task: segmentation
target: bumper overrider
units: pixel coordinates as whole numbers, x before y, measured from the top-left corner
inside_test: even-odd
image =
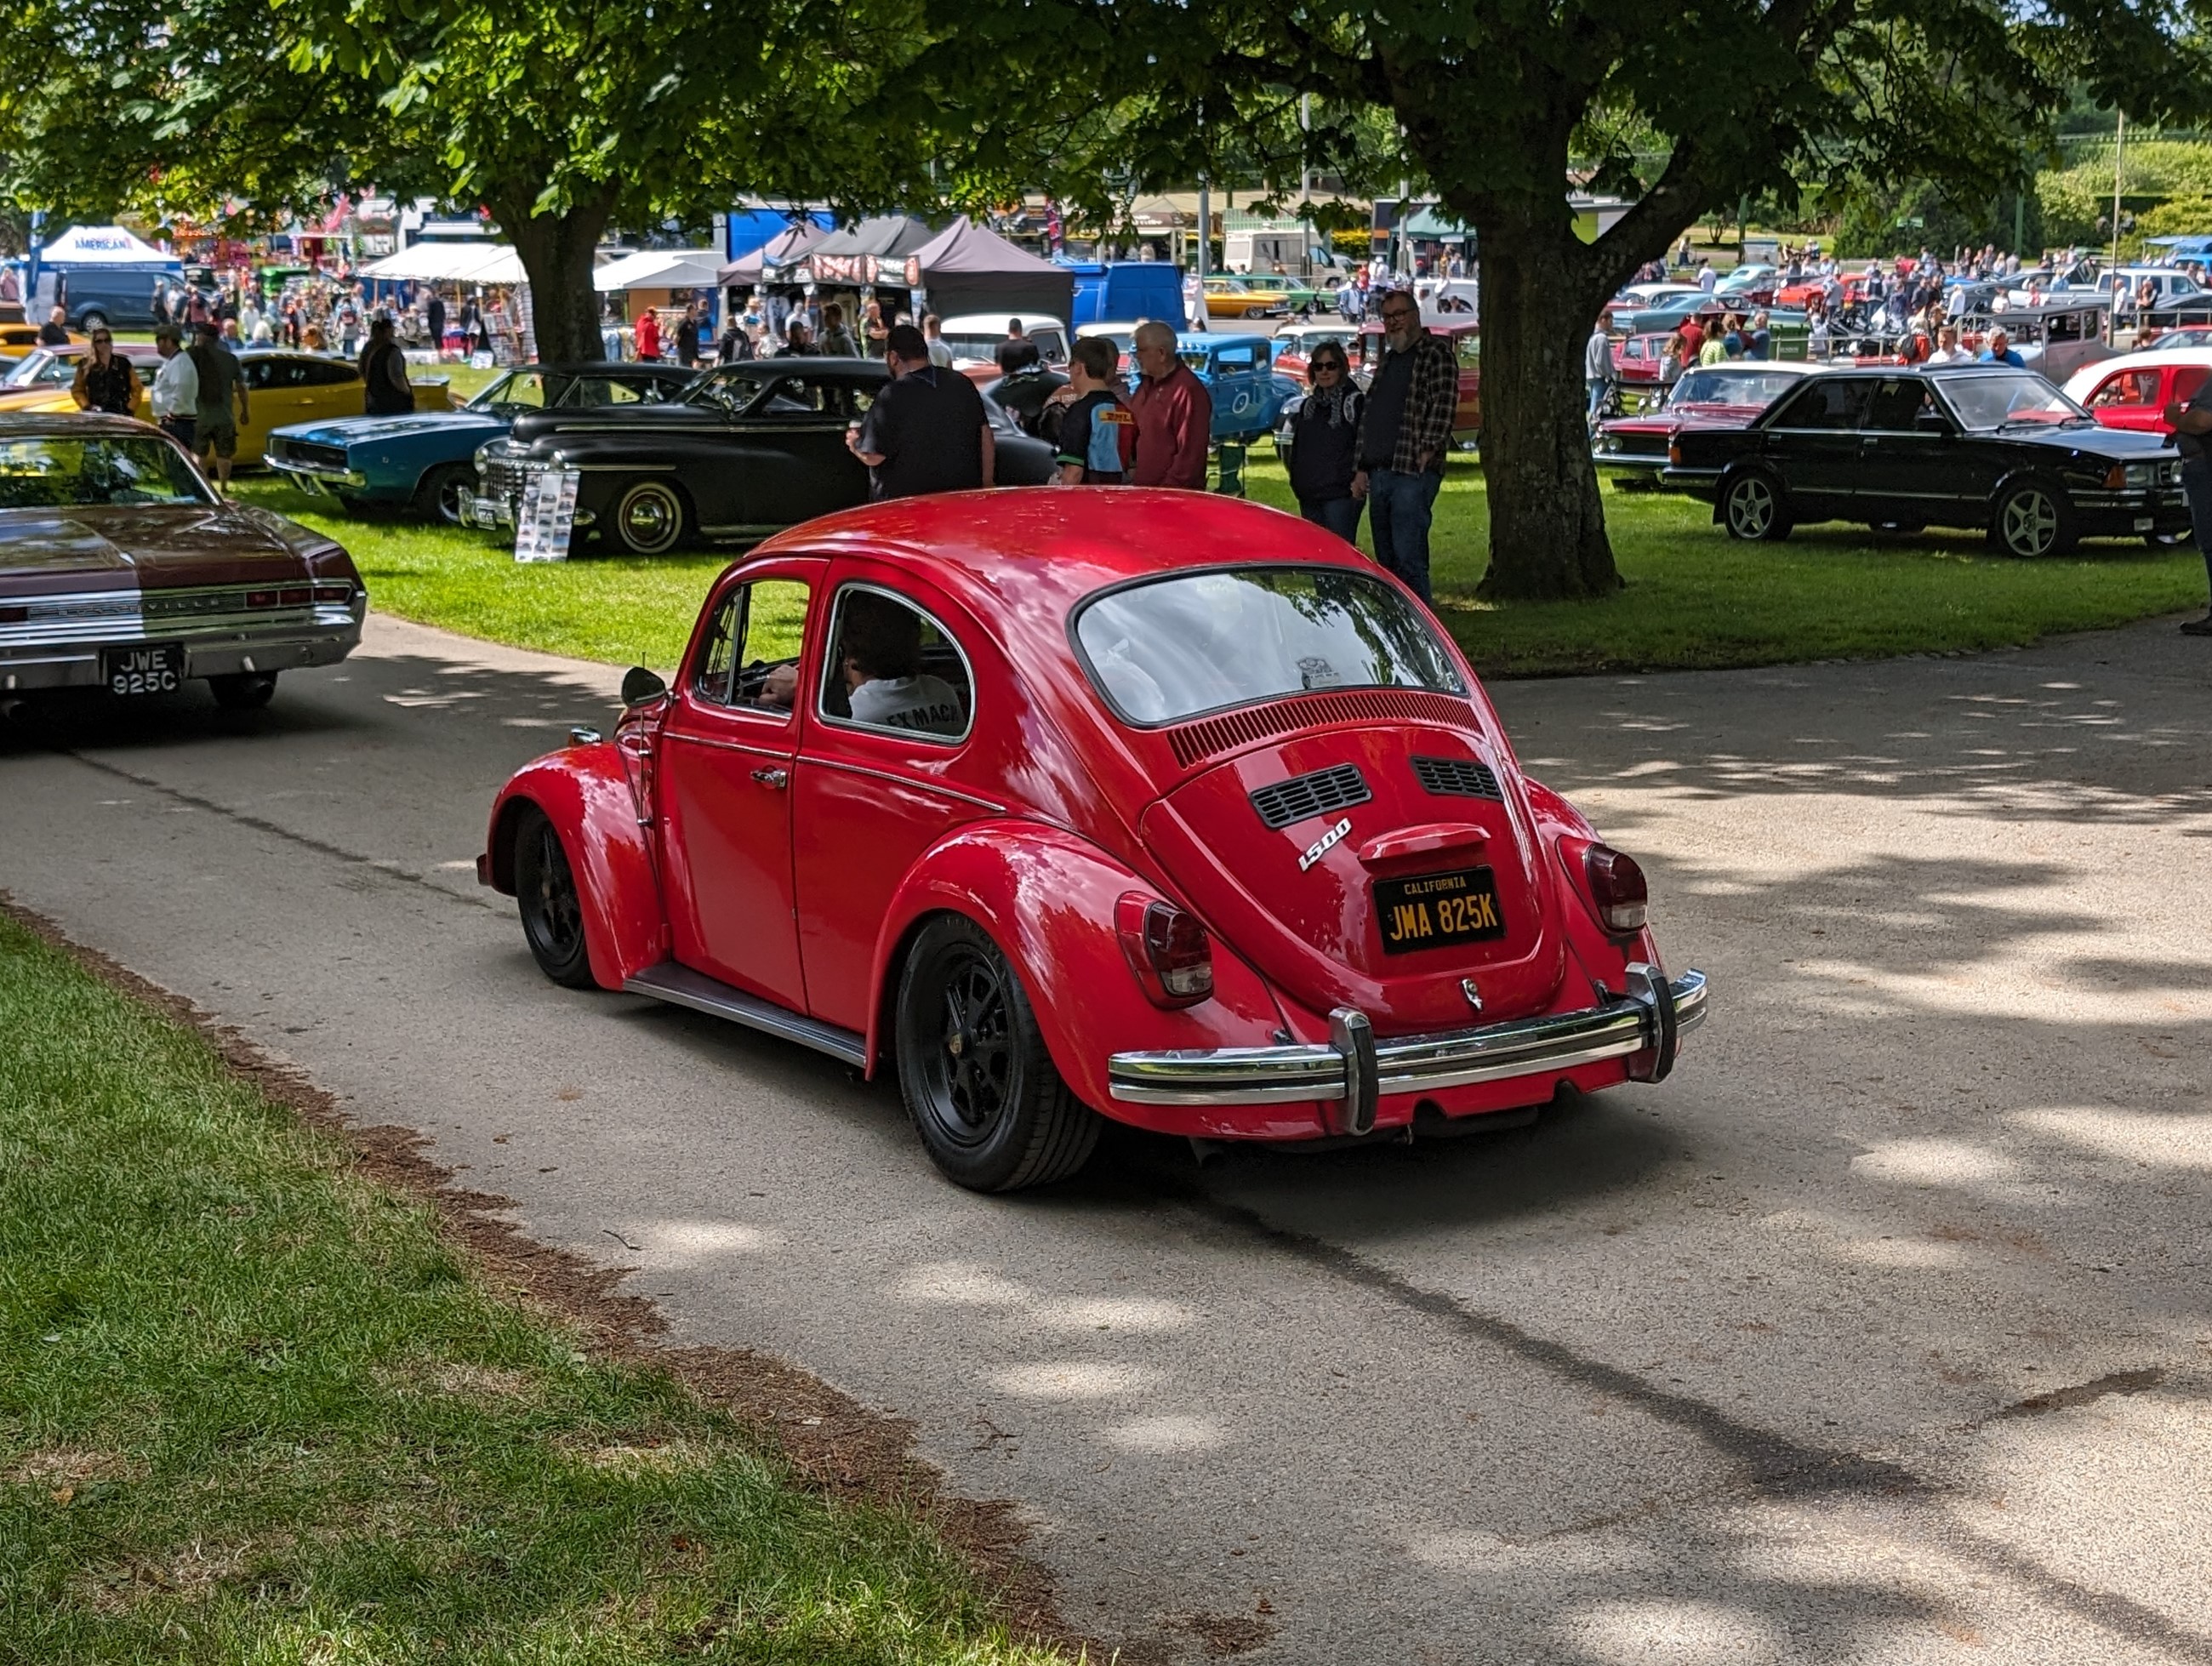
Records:
[[[1361,1135],[1373,1130],[1379,1099],[1550,1073],[1614,1059],[1626,1059],[1631,1079],[1658,1082],[1671,1071],[1679,1038],[1706,1018],[1707,979],[1695,969],[1671,980],[1657,967],[1634,962],[1626,968],[1628,989],[1589,1009],[1378,1042],[1366,1015],[1349,1007],[1332,1012],[1329,1043],[1115,1054],[1107,1061],[1111,1097],[1127,1103],[1188,1106],[1221,1106],[1321,1102],[1332,1107],[1330,1133]]]

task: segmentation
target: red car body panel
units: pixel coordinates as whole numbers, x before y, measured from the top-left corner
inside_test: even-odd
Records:
[[[2187,403],[2201,391],[2212,368],[2199,362],[2113,367],[2098,380],[2082,404],[2100,425],[2137,431],[2163,433],[2170,431],[2163,413],[2170,403]]]
[[[574,746],[527,765],[498,796],[480,874],[499,890],[514,890],[516,817],[526,800],[550,816],[578,870],[592,977],[611,989],[665,958],[859,1038],[871,1072],[887,1058],[903,951],[925,920],[950,910],[985,929],[1019,975],[1056,1067],[1078,1097],[1107,1116],[1165,1133],[1212,1138],[1309,1139],[1331,1131],[1329,1104],[1143,1104],[1114,1097],[1106,1066],[1117,1053],[1327,1043],[1332,1008],[1356,1005],[1382,1039],[1465,1029],[1476,983],[1486,1020],[1583,1012],[1626,987],[1630,962],[1658,963],[1649,933],[1613,937],[1600,925],[1581,866],[1592,830],[1561,799],[1524,778],[1488,699],[1448,636],[1442,638],[1468,693],[1358,688],[1297,694],[1145,729],[1114,717],[1075,658],[1069,621],[1084,599],[1119,581],[1216,565],[1316,563],[1375,575],[1373,565],[1318,528],[1273,510],[1207,495],[1125,489],[1103,518],[1094,494],[973,493],[898,501],[826,518],[775,537],[717,580],[671,693],[627,715],[614,740]],[[694,696],[687,678],[721,599],[736,585],[772,576],[811,586],[798,685],[819,687],[830,599],[851,583],[892,591],[939,623],[961,651],[975,691],[966,737],[942,745],[822,718],[804,697],[787,714],[720,708]],[[1432,872],[1479,850],[1510,929],[1500,939],[1382,957],[1369,885],[1374,879]],[[1213,994],[1172,1010],[1148,999],[1116,934],[1116,903],[1132,891],[1195,913],[1212,937]],[[1315,855],[1312,820],[1272,831],[1254,818],[1250,790],[1349,760],[1375,784],[1357,833]],[[1458,1116],[1547,1101],[1562,1082],[1590,1090],[1626,1079],[1630,1061],[1614,1058],[1379,1100],[1378,1126],[1408,1123],[1421,1103]],[[1414,755],[1479,762],[1495,775],[1497,798],[1437,797],[1419,790],[1408,761]]]
[[[1427,331],[1442,338],[1452,348],[1460,375],[1453,430],[1455,438],[1472,440],[1479,436],[1481,422],[1479,322],[1472,319],[1462,322],[1426,324]],[[1370,320],[1361,326],[1353,354],[1355,374],[1369,378],[1380,367],[1383,352],[1383,330],[1379,322]]]

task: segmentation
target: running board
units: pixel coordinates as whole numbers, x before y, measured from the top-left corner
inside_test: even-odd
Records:
[[[863,1070],[867,1063],[866,1039],[863,1035],[794,1012],[672,961],[653,966],[627,980],[624,992],[647,996],[708,1014],[811,1048]]]

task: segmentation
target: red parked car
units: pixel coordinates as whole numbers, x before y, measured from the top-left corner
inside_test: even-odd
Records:
[[[1623,490],[1656,488],[1673,438],[1685,428],[1746,428],[1784,391],[1820,367],[1802,362],[1735,360],[1684,371],[1658,410],[1605,422],[1593,444],[1596,468]]]
[[[1680,1036],[1705,1017],[1704,976],[1661,970],[1641,873],[1560,797],[1528,778],[1459,649],[1408,591],[1322,529],[1261,506],[1195,493],[1097,493],[998,491],[902,500],[821,519],[769,539],[714,583],[672,684],[635,670],[613,739],[592,734],[520,769],[495,801],[479,878],[518,898],[529,948],[554,982],[645,994],[807,1044],[869,1073],[893,1070],[929,1155],[962,1185],[1006,1190],[1073,1174],[1109,1117],[1177,1136],[1292,1142],[1432,1128],[1668,1072]]]
[[[2169,432],[2164,413],[2169,404],[2186,404],[2198,394],[2212,369],[2212,348],[2169,346],[2163,337],[2154,348],[2094,362],[2080,368],[2064,385],[2063,391],[2104,426],[2149,432]]]

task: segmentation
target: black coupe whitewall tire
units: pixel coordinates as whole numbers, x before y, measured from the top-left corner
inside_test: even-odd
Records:
[[[682,541],[686,529],[687,510],[682,494],[666,481],[651,479],[635,482],[626,486],[618,496],[606,526],[613,539],[623,550],[633,556],[657,556],[672,550]]]
[[[1733,477],[1723,489],[1721,517],[1730,537],[1747,541],[1778,541],[1788,537],[1793,526],[1786,498],[1780,483],[1771,475],[1755,468]]]
[[[526,941],[540,969],[550,980],[565,987],[580,988],[593,987],[583,919],[580,889],[559,836],[544,812],[533,805],[524,808],[516,824],[514,869],[519,909]]]
[[[2000,498],[1990,525],[1990,540],[2002,552],[2024,560],[2065,556],[2075,547],[2079,536],[2075,516],[2063,492],[2041,481],[2029,480],[2008,489]]]
[[[927,924],[908,955],[897,997],[895,1041],[899,1081],[909,1115],[932,1159],[950,1179],[973,1190],[1008,1191],[1062,1180],[1078,1171],[1091,1154],[1102,1128],[1100,1118],[1071,1093],[1052,1063],[1027,995],[1010,963],[988,933],[966,917],[946,915]]]

